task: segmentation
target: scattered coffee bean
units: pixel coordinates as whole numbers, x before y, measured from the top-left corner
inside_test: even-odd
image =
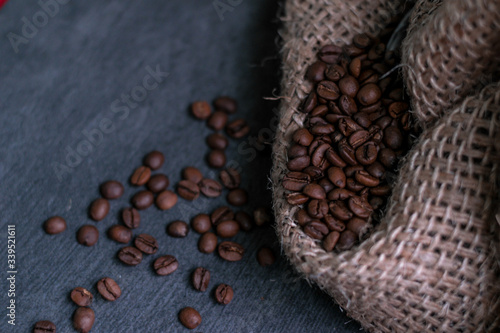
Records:
[[[104,278],[103,278],[97,282],[97,289],[103,298],[109,301],[114,301],[120,297],[122,292],[120,287],[119,286],[112,278],[106,277]]]
[[[73,317],[73,326],[76,331],[80,333],[86,333],[90,332],[94,323],[95,319],[95,313],[91,308],[87,307],[80,307],[75,310]]]
[[[245,136],[250,132],[250,128],[245,120],[241,119],[238,119],[231,122],[226,125],[226,133],[231,137],[235,139],[237,139],[241,138]]]
[[[204,101],[197,101],[191,104],[191,111],[194,117],[198,119],[203,120],[207,119],[211,114],[211,108],[208,102]]]
[[[187,307],[182,309],[179,313],[179,320],[183,326],[184,326],[189,329],[193,329],[197,327],[201,324],[202,320],[201,316],[198,311],[191,307]]]
[[[243,211],[240,211],[236,213],[234,218],[235,220],[239,225],[241,229],[245,231],[249,231],[252,229],[253,225],[253,220],[251,216],[247,213]]]
[[[207,161],[210,167],[215,168],[222,168],[226,163],[226,156],[223,150],[211,150],[207,156]]]
[[[248,195],[246,191],[243,189],[239,188],[230,191],[227,196],[227,199],[228,203],[234,206],[241,206],[247,203],[248,201]]]
[[[141,186],[147,183],[150,178],[151,174],[151,170],[149,167],[145,166],[140,166],[135,170],[130,179],[130,183],[135,186]]]
[[[165,255],[160,257],[155,260],[153,266],[156,273],[157,274],[161,276],[165,276],[171,274],[177,270],[179,264],[177,260],[174,256],[169,255]]]
[[[260,227],[271,222],[271,216],[266,207],[260,207],[256,209],[255,209],[253,213],[255,224]]]
[[[198,233],[202,234],[210,230],[212,224],[211,221],[210,216],[206,214],[197,214],[191,221],[191,227]]]
[[[228,261],[237,261],[241,260],[244,254],[244,247],[239,244],[234,242],[228,241],[224,241],[218,245],[218,252],[220,256],[224,259]]]
[[[222,185],[216,181],[212,179],[209,179],[205,178],[199,183],[201,193],[205,195],[206,197],[210,197],[212,198],[220,196],[222,192]]]
[[[45,221],[43,227],[46,233],[51,235],[58,234],[66,230],[67,225],[65,220],[62,217],[58,216],[54,216]]]
[[[213,211],[210,217],[212,224],[212,225],[216,226],[222,222],[228,220],[233,220],[234,216],[234,211],[233,213],[232,209],[227,206],[222,206],[220,207],[219,207]]]
[[[147,187],[150,191],[154,193],[158,193],[164,190],[168,187],[169,183],[169,179],[166,175],[162,174],[156,174],[151,177],[147,183]]]
[[[221,111],[215,111],[209,118],[207,121],[207,126],[214,130],[218,131],[223,129],[226,125],[228,119],[228,115],[225,112]]]
[[[236,170],[232,168],[225,168],[227,169],[221,171],[220,174],[220,178],[224,186],[229,189],[234,189],[238,188],[241,182],[241,178],[240,175],[237,170]]]
[[[167,232],[170,236],[180,238],[186,237],[189,231],[189,227],[187,223],[183,221],[175,221],[171,223],[170,223],[167,228]]]
[[[148,234],[140,234],[135,238],[134,243],[135,247],[141,251],[146,254],[153,254],[157,252],[158,250],[158,244],[156,239],[152,236]]]
[[[155,202],[157,207],[161,210],[167,210],[172,208],[177,204],[178,198],[177,194],[169,190],[165,190],[157,195]]]
[[[198,198],[200,193],[200,189],[197,184],[189,180],[182,180],[178,183],[177,188],[177,192],[180,197],[186,200],[192,201]]]
[[[114,225],[108,229],[108,234],[109,238],[117,242],[127,244],[125,243],[131,242],[130,241],[132,237],[132,231],[128,228],[124,226],[118,225]]]
[[[203,175],[199,169],[194,167],[187,167],[183,169],[182,174],[182,179],[190,181],[196,184],[200,183],[203,178]]]
[[[214,233],[210,232],[207,232],[202,235],[199,240],[198,244],[198,248],[200,252],[208,254],[214,252],[217,247],[217,243],[218,243],[217,237]]]
[[[220,110],[225,112],[229,114],[233,114],[236,113],[237,109],[237,104],[236,100],[230,97],[226,96],[221,96],[217,98],[216,98],[213,103],[216,110]]]
[[[50,321],[44,320],[43,321],[39,321],[34,325],[33,329],[33,333],[56,333],[56,328],[55,324]]]
[[[264,267],[269,266],[271,266],[276,260],[276,258],[273,251],[268,247],[263,247],[258,251],[257,255],[257,259],[259,264]]]
[[[114,180],[110,180],[103,183],[100,187],[100,191],[102,196],[106,199],[116,199],[120,198],[123,194],[124,193],[124,189],[123,185],[119,182]]]
[[[119,250],[118,254],[118,258],[124,263],[131,266],[135,266],[139,264],[142,260],[143,256],[142,257],[142,252],[136,248],[131,246],[127,246]]]
[[[93,300],[93,296],[91,292],[90,292],[86,289],[82,287],[75,287],[71,292],[70,297],[71,299],[76,305],[81,306],[90,306]]]
[[[133,195],[132,199],[131,197],[131,202],[134,207],[139,210],[143,210],[148,208],[153,204],[154,200],[154,196],[152,192],[148,190],[142,190]]]
[[[196,290],[204,292],[208,287],[210,279],[210,271],[202,267],[199,267],[193,272],[192,277],[192,282],[193,286]]]
[[[238,223],[236,221],[232,220],[225,220],[227,221],[220,222],[216,227],[216,231],[219,236],[223,238],[229,238],[233,237],[238,233],[240,228]]]
[[[225,284],[221,284],[216,288],[215,292],[215,296],[216,300],[219,304],[227,305],[232,301],[234,294],[234,292],[231,286]]]
[[[104,219],[107,215],[110,209],[110,205],[108,200],[103,198],[98,198],[91,203],[89,210],[89,214],[91,218],[95,221],[100,221]]]
[[[143,162],[145,166],[149,167],[152,170],[156,170],[160,168],[163,165],[164,161],[164,156],[161,152],[157,151],[152,151],[146,155]]]
[[[228,140],[223,134],[217,133],[213,133],[206,137],[207,146],[208,145],[211,149],[218,150],[224,150],[227,148],[228,144]]]
[[[139,227],[140,223],[140,214],[135,208],[129,207],[122,210],[122,218],[123,222],[128,228],[133,229]]]
[[[97,228],[95,226],[91,225],[84,225],[78,230],[77,235],[77,239],[78,243],[79,243],[86,246],[92,246],[96,244],[98,240],[99,236],[99,232]]]

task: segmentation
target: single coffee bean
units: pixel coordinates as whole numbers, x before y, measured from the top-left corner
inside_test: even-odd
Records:
[[[347,55],[346,59],[347,63],[349,61],[351,57],[356,57],[364,53],[365,52],[363,49],[359,48],[352,44],[348,45],[345,45],[343,48],[345,56],[346,55]]]
[[[226,133],[232,138],[237,139],[241,138],[245,136],[250,132],[250,128],[246,121],[242,119],[239,119],[232,121],[226,125]]]
[[[369,141],[357,149],[355,155],[358,162],[363,165],[370,165],[376,161],[378,153],[378,147],[374,142],[370,141]]]
[[[200,193],[200,189],[197,184],[189,180],[181,180],[177,185],[177,192],[179,196],[186,200],[192,201],[198,198]]]
[[[43,321],[39,321],[34,325],[33,329],[33,333],[56,333],[56,328],[55,324],[50,321],[44,320]]]
[[[328,202],[325,200],[320,200],[314,199],[309,202],[307,209],[308,214],[312,217],[316,219],[320,219],[324,217],[328,212],[329,206],[328,207]]]
[[[221,111],[216,111],[208,118],[207,122],[207,126],[214,130],[218,131],[223,129],[226,125],[228,119],[228,115],[225,112]]]
[[[312,82],[316,83],[323,80],[325,76],[326,65],[327,64],[321,61],[316,61],[316,62],[309,66],[306,73],[306,78]]]
[[[385,185],[381,185],[371,188],[370,191],[371,194],[377,196],[387,196],[389,195],[391,191],[391,187],[387,184],[383,184]]]
[[[240,228],[238,223],[236,221],[232,220],[227,220],[220,223],[216,226],[216,231],[219,236],[223,238],[229,238],[233,237],[238,233]]]
[[[339,189],[335,189],[329,192],[327,196],[328,200],[332,201],[333,200],[343,200],[347,199],[352,196],[355,195],[354,192],[351,191],[347,189],[341,188],[337,188]],[[346,182],[347,184],[347,179]]]
[[[355,101],[353,98],[346,95],[342,95],[339,100],[338,105],[339,103],[339,107],[343,114],[347,116],[351,116],[357,113],[358,109]]]
[[[80,333],[86,333],[90,332],[94,323],[95,319],[95,313],[91,308],[87,307],[80,307],[75,310],[73,317],[73,326],[76,331]]]
[[[346,137],[350,136],[353,133],[359,130],[362,130],[363,128],[353,120],[350,118],[343,118],[338,121],[338,130]],[[338,142],[341,142],[346,139],[342,139],[342,140]]]
[[[147,183],[150,178],[151,174],[151,170],[149,167],[145,166],[140,166],[135,170],[130,179],[130,183],[135,186],[141,186]]]
[[[347,178],[346,181],[346,189],[351,190],[349,191],[357,192],[362,191],[365,187],[364,185],[356,181],[355,179],[351,178]]]
[[[109,301],[114,301],[120,297],[121,295],[121,289],[117,283],[112,278],[106,277],[104,278],[103,278],[97,282],[97,289],[103,298]]]
[[[316,199],[321,200],[326,199],[326,193],[324,190],[320,185],[316,184],[309,184],[303,189],[303,193],[313,199]]]
[[[208,254],[214,252],[217,246],[217,241],[218,243],[217,237],[214,233],[210,232],[207,232],[200,237],[198,244],[198,248],[200,252]]]
[[[296,192],[291,192],[293,193],[289,193],[285,194],[286,201],[291,205],[300,205],[306,203],[308,200],[309,202],[310,197],[305,194]]]
[[[349,70],[352,76],[356,78],[358,78],[360,74],[361,70],[361,58],[359,57],[353,58],[349,65]]]
[[[299,110],[304,113],[310,113],[316,106],[318,101],[316,93],[313,90],[304,101],[301,106]]]
[[[140,215],[138,211],[134,208],[130,207],[122,209],[122,218],[123,222],[128,228],[133,229],[139,227],[140,223]]]
[[[260,248],[257,254],[257,260],[260,266],[266,267],[269,266],[273,265],[275,263],[276,259],[274,252],[268,247],[264,247]]]
[[[318,83],[316,88],[316,92],[318,96],[327,100],[335,100],[339,98],[340,96],[340,92],[339,88],[335,82],[325,80]]]
[[[353,232],[357,235],[361,236],[366,233],[368,224],[366,220],[359,218],[353,218],[348,222],[346,226],[347,230],[349,230]]]
[[[312,221],[313,219],[307,212],[306,210],[302,209],[301,209],[296,212],[295,217],[299,225],[304,226],[308,223]]]
[[[355,233],[350,230],[345,230],[345,231],[341,233],[338,241],[336,245],[336,248],[341,251],[348,250],[352,248],[357,242],[358,241],[358,237]]]
[[[178,220],[173,222],[169,224],[167,228],[167,232],[170,236],[180,238],[186,237],[189,232],[189,227],[187,223],[183,221]]]
[[[199,169],[191,166],[184,168],[182,172],[182,179],[190,181],[196,184],[198,184],[203,179],[203,175]]]
[[[234,242],[228,241],[224,241],[218,245],[218,252],[220,256],[221,257],[227,261],[237,261],[241,260],[244,254],[244,247],[239,244]]]
[[[165,255],[156,259],[153,264],[154,269],[156,273],[157,274],[161,276],[169,275],[176,271],[179,265],[178,261],[177,260],[174,256],[170,255]]]
[[[388,148],[383,148],[385,149],[381,149],[378,155],[378,159],[382,164],[384,166],[387,168],[392,169],[396,164],[397,160],[396,155],[394,151]]]
[[[328,170],[328,178],[331,182],[334,185],[339,188],[344,188],[346,185],[346,176],[342,169],[338,167],[330,167]]]
[[[210,271],[202,267],[197,267],[199,268],[196,268],[192,275],[192,282],[193,286],[196,290],[204,292],[208,287],[210,279]]]
[[[135,238],[134,243],[135,247],[141,251],[146,254],[153,254],[157,252],[158,250],[158,244],[156,239],[152,236],[148,234],[140,234]]]
[[[212,179],[204,178],[199,184],[201,193],[207,197],[213,198],[216,197],[220,196],[222,192],[222,185],[216,181]]]
[[[327,153],[331,148],[330,144],[325,143],[320,145],[319,145],[314,151],[311,157],[311,161],[312,165],[317,167],[321,169],[321,170],[325,170],[329,165],[328,159],[326,157]]]
[[[131,266],[135,266],[139,264],[142,260],[143,256],[141,251],[136,248],[131,246],[127,246],[119,250],[118,255],[119,260],[126,264]]]
[[[145,166],[149,167],[152,170],[156,170],[160,168],[163,165],[164,161],[164,156],[161,152],[157,151],[152,151],[146,155],[143,162]]]
[[[357,94],[357,98],[360,104],[367,106],[376,103],[380,98],[382,94],[382,93],[378,85],[374,83],[369,83],[360,88],[360,89]]]
[[[206,119],[210,116],[211,112],[211,108],[208,102],[204,101],[197,101],[191,104],[191,111],[195,118],[202,120]]]
[[[209,166],[213,168],[222,168],[226,163],[226,156],[223,150],[211,150],[207,156],[207,161]]]
[[[226,96],[220,96],[214,100],[213,104],[216,110],[220,110],[225,112],[229,114],[233,114],[236,113],[237,109],[237,104],[236,100],[230,97]]]
[[[255,224],[260,227],[271,222],[271,216],[268,209],[265,207],[257,207],[259,208],[255,209],[253,213]]]
[[[353,165],[355,166],[350,166],[345,168],[344,171],[346,175],[346,177],[353,178],[356,171],[364,170],[364,167],[361,165]]]
[[[367,172],[365,171],[357,171],[355,174],[355,180],[361,184],[365,186],[372,187],[378,186],[380,182],[379,178],[374,177]]]
[[[132,199],[131,197],[131,202],[134,207],[139,210],[143,210],[148,208],[153,204],[154,200],[154,196],[152,192],[148,190],[142,190],[133,195]]]
[[[65,220],[62,217],[58,216],[54,216],[45,221],[43,227],[46,233],[51,235],[56,234],[58,234],[66,230],[67,225]]]
[[[372,42],[371,38],[369,37],[365,34],[358,34],[353,37],[353,42],[355,46],[359,48],[363,48],[363,49],[371,46]]]
[[[131,239],[132,235],[132,231],[128,228],[124,226],[120,225],[114,225],[108,229],[108,234],[109,238],[117,242],[122,243],[128,243]]]
[[[112,199],[116,199],[120,198],[123,194],[124,193],[124,189],[123,185],[119,182],[114,180],[110,180],[103,183],[100,187],[100,192],[103,197],[110,200]]]
[[[154,174],[147,183],[147,187],[150,191],[154,193],[158,193],[164,190],[168,187],[169,183],[169,179],[166,175],[162,174]]]
[[[315,137],[305,128],[302,128],[295,131],[292,138],[294,142],[295,142],[303,146],[309,146]]]
[[[288,153],[288,158],[290,159],[294,159],[294,158],[303,156],[307,155],[307,148],[301,145],[297,144],[294,144],[289,148]]]
[[[326,235],[330,232],[328,228],[325,224],[320,221],[316,220],[313,220],[305,225],[304,228],[304,233],[312,238],[321,240]]]
[[[334,231],[343,232],[341,231],[345,230],[345,225],[343,222],[336,219],[332,216],[333,215],[328,214],[323,218],[324,223],[325,223],[329,230]]]
[[[227,148],[228,144],[228,140],[223,134],[217,133],[213,133],[206,137],[207,146],[208,145],[211,149],[220,150],[224,150]]]
[[[232,168],[225,168],[227,169],[221,171],[220,176],[219,176],[224,186],[229,189],[234,189],[238,188],[241,182],[241,178],[240,175],[236,169]]]
[[[241,206],[247,203],[248,201],[248,195],[246,191],[243,189],[239,188],[230,191],[227,196],[227,199],[228,203],[234,206]]]
[[[91,203],[89,210],[89,214],[91,218],[95,221],[100,221],[104,219],[107,215],[109,213],[110,205],[108,200],[103,198],[98,198]]]
[[[285,175],[282,182],[284,188],[291,191],[302,191],[303,188],[311,182],[311,178],[308,174],[300,172],[289,172],[289,173]]]
[[[395,126],[388,126],[384,131],[384,142],[387,147],[391,149],[396,150],[400,149],[403,143],[403,137],[401,131]]]
[[[341,47],[334,45],[327,45],[323,47],[322,47],[318,53],[318,57],[324,62],[330,64],[334,64],[338,61],[340,56],[343,52]]]
[[[311,177],[311,180],[316,181],[324,177],[324,173],[320,168],[313,166],[308,166],[302,171],[307,174]]]
[[[71,292],[70,297],[71,299],[76,305],[81,306],[90,306],[93,300],[93,296],[91,292],[90,292],[86,289],[82,287],[75,287]]]
[[[353,213],[346,207],[343,201],[330,201],[329,206],[330,211],[333,217],[334,217],[342,221],[346,221],[352,218],[353,217]]]
[[[375,162],[371,164],[372,165],[366,167],[366,171],[371,175],[377,178],[381,179],[385,179],[385,173],[386,171],[383,165],[379,162],[375,161]]]
[[[323,187],[326,193],[327,193],[334,189],[336,186],[333,185],[328,178],[322,178],[322,179],[318,181],[318,184]]]
[[[202,320],[201,316],[198,311],[191,307],[187,307],[182,309],[179,313],[179,320],[183,326],[184,326],[189,329],[193,329],[197,327],[201,324]]]
[[[351,165],[354,165],[358,164],[358,160],[357,162],[356,157],[355,151],[348,143],[346,139],[344,139],[339,142],[338,146],[339,156],[346,162]]]
[[[253,225],[253,220],[251,216],[247,213],[243,211],[240,211],[236,213],[234,218],[235,220],[239,225],[241,229],[245,231],[249,231],[252,229]]]
[[[346,166],[347,165],[345,161],[330,147],[325,153],[328,163],[329,162],[335,166],[342,168]]]
[[[97,228],[95,226],[91,225],[84,225],[78,230],[77,235],[77,239],[78,243],[79,243],[86,246],[92,246],[96,244],[98,240],[99,236],[99,232]]]
[[[337,231],[332,231],[324,238],[323,243],[323,248],[328,252],[332,251],[337,243],[340,237],[340,233]]]
[[[384,55],[386,48],[384,43],[378,43],[374,45],[373,46],[369,51],[368,56],[368,58],[371,60],[376,60],[380,59]]]
[[[309,165],[311,160],[309,156],[301,156],[288,161],[287,166],[290,171],[301,171]]]
[[[317,136],[326,135],[333,133],[335,129],[334,125],[328,123],[326,124],[317,124],[313,126],[310,130],[310,131],[312,134]]]
[[[228,220],[233,220],[234,216],[234,211],[233,213],[232,209],[227,206],[221,206],[214,210],[211,215],[210,218],[213,226],[216,226],[222,222]]]
[[[227,305],[232,301],[234,294],[234,292],[231,286],[225,284],[221,284],[216,288],[215,292],[215,296],[216,300],[219,304]]]
[[[336,82],[343,78],[344,77],[346,73],[345,69],[341,66],[336,64],[333,65],[328,67],[326,71],[325,72],[325,76],[330,80]]]
[[[364,199],[358,196],[352,196],[348,201],[348,206],[351,211],[357,216],[364,219],[369,218],[371,214],[373,211],[373,209],[368,202]]]
[[[191,227],[198,233],[202,234],[210,230],[211,226],[211,220],[209,215],[205,214],[197,214],[191,221]]]
[[[368,131],[364,130],[359,130],[350,135],[348,139],[348,143],[355,149],[362,145],[369,140],[370,136]]]
[[[408,111],[409,107],[408,103],[404,102],[394,102],[389,105],[388,110],[389,114],[392,118],[396,118],[402,115],[407,111]]]

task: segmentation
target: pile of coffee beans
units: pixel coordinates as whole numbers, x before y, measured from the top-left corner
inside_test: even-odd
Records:
[[[314,88],[301,105],[301,111],[307,114],[304,126],[293,133],[292,144],[288,150],[288,172],[283,179],[283,186],[287,190],[286,199],[290,205],[301,205],[296,214],[296,220],[306,234],[314,239],[321,240],[325,251],[350,249],[367,234],[374,221],[374,212],[383,208],[391,191],[391,181],[399,158],[406,153],[410,146],[410,122],[409,105],[406,101],[401,81],[397,77],[397,71],[391,71],[397,60],[393,52],[386,52],[386,46],[381,40],[361,34],[354,37],[352,44],[344,47],[329,44],[318,51],[318,60],[307,69],[306,78],[314,84]]]

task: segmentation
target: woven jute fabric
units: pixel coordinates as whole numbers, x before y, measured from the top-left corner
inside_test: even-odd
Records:
[[[465,83],[468,78],[446,77],[458,81],[448,82],[447,89],[461,89],[452,103],[444,99],[433,102],[421,94],[438,94],[426,85],[427,90],[415,88],[426,73],[435,68],[417,67],[413,74],[404,74],[407,81],[414,74],[415,85],[408,83],[408,88],[418,119],[424,129],[415,145],[400,164],[399,175],[382,221],[368,238],[353,249],[339,253],[324,251],[320,242],[304,234],[293,217],[299,207],[289,205],[284,198],[285,191],[280,181],[287,172],[287,153],[293,131],[303,126],[305,115],[299,111],[299,105],[312,87],[304,78],[305,70],[315,59],[315,54],[320,46],[332,43],[339,45],[348,44],[355,33],[366,32],[376,35],[390,22],[391,18],[404,10],[404,2],[354,1],[289,0],[285,3],[282,34],[283,73],[279,124],[274,142],[272,179],[276,228],[284,252],[295,268],[309,280],[317,284],[369,332],[496,332],[500,327],[500,258],[497,253],[500,241],[500,226],[494,217],[498,210],[498,169],[500,161],[500,87],[498,83],[482,84],[478,80]],[[439,26],[434,20],[446,17],[438,12],[451,10],[446,3],[428,1],[417,3],[420,13],[411,17],[425,26],[410,26],[410,31],[422,34],[426,25]],[[420,54],[410,43],[408,35],[402,57],[407,63],[410,49],[415,60]],[[492,64],[496,55],[486,52],[491,57],[487,65],[477,65],[483,70],[496,70]],[[438,35],[443,44],[461,42],[453,37]],[[454,10],[462,10],[472,1],[454,1],[457,5]],[[435,75],[441,81],[442,70],[451,58],[447,59]],[[413,37],[422,47],[421,53],[426,51],[422,40]],[[478,69],[463,73],[480,76]],[[489,30],[480,36],[486,41]],[[454,21],[450,16],[445,23]]]

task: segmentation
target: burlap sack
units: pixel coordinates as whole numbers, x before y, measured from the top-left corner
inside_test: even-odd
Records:
[[[497,174],[500,161],[500,84],[483,82],[482,70],[494,71],[495,55],[488,52],[495,47],[491,34],[495,31],[498,45],[499,30],[494,31],[500,22],[492,20],[499,12],[494,0],[475,5],[472,0],[453,1],[452,5],[439,1],[419,2],[404,48],[403,61],[413,107],[424,130],[415,146],[401,164],[397,181],[384,218],[368,239],[351,250],[341,253],[325,252],[320,243],[304,234],[293,217],[297,209],[286,202],[281,180],[286,172],[287,153],[292,133],[303,125],[305,115],[298,111],[300,103],[312,87],[304,78],[305,70],[314,60],[318,47],[329,43],[348,44],[354,34],[362,32],[379,33],[395,14],[403,11],[403,2],[357,1],[288,0],[285,5],[282,58],[283,68],[281,116],[273,149],[272,179],[277,232],[284,252],[299,272],[317,284],[366,329],[373,332],[497,332],[500,328],[500,257],[494,254],[500,243],[499,226],[494,217],[498,207]],[[452,43],[469,41],[467,49],[474,53],[473,38],[490,43],[484,46],[489,59],[474,58],[470,64]],[[463,18],[489,22],[488,28]],[[447,82],[446,90],[440,89],[438,82]],[[430,47],[418,36],[427,36]],[[462,30],[456,28],[458,22],[466,24]],[[463,67],[453,69],[452,62]],[[448,29],[457,32],[450,35]],[[475,29],[483,29],[479,35]]]

